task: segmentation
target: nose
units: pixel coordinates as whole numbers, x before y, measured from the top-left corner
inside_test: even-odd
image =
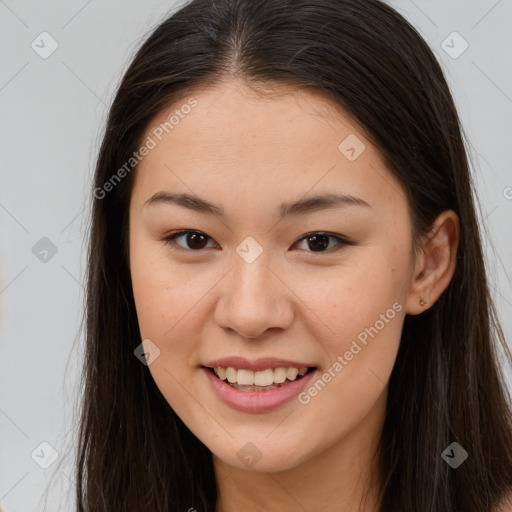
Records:
[[[234,267],[221,282],[220,296],[215,311],[214,318],[218,326],[235,331],[244,338],[259,338],[269,329],[286,329],[293,323],[294,313],[293,292],[287,287],[285,278],[279,270],[271,268],[264,251],[256,260],[250,263],[236,255],[234,259]]]

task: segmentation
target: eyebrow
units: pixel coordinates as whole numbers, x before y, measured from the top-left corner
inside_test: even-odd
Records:
[[[290,203],[282,203],[280,207],[280,218],[297,215],[305,214],[321,210],[339,208],[349,206],[371,207],[371,205],[364,200],[355,196],[337,193],[326,193],[309,197]],[[200,213],[215,215],[224,218],[225,213],[223,208],[197,196],[185,193],[173,193],[161,191],[156,193],[144,203],[144,207],[160,204],[175,204]]]

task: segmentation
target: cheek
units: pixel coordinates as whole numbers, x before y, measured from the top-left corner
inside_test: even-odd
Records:
[[[406,297],[407,283],[407,277],[403,271],[398,271],[396,266],[384,258],[383,261],[374,261],[367,266],[362,261],[356,266],[333,273],[330,277],[314,287],[314,293],[306,293],[306,287],[313,288],[306,283],[308,277],[301,277],[305,287],[301,295],[307,298],[305,302],[311,307],[311,311],[317,314],[321,318],[322,331],[328,339],[330,333],[335,340],[353,338],[366,327],[370,327],[380,319],[381,315],[394,319],[397,312],[402,307],[392,306],[396,303],[403,305]]]
[[[307,303],[311,310],[317,312],[323,321],[312,320],[318,327],[313,333],[324,353],[323,366],[318,377],[300,398],[302,405],[312,404],[316,417],[331,417],[332,431],[343,428],[348,431],[366,416],[385,390],[395,362],[400,342],[405,310],[400,281],[395,279],[395,272],[383,266],[368,272],[361,268],[326,284],[315,294],[317,303]],[[338,417],[332,417],[332,410],[339,408],[345,412]]]
[[[173,325],[177,322],[176,318],[180,315],[183,302],[178,301],[173,291],[178,288],[183,288],[175,272],[173,277],[167,275],[165,263],[159,255],[159,243],[153,240],[148,240],[135,230],[131,229],[130,238],[130,268],[133,293],[141,339],[148,339],[157,346],[160,351],[159,357],[149,366],[152,373],[156,366],[160,365],[165,356],[168,345],[163,343],[167,335],[169,339],[173,339]]]
[[[145,273],[141,266],[141,271],[134,269],[132,273],[132,279],[135,303],[141,336],[152,340],[162,348],[172,351],[175,356],[186,350],[190,350],[195,335],[194,330],[194,319],[200,311],[199,303],[201,295],[200,283],[196,286],[192,286],[185,276],[175,272],[171,274],[159,273],[153,268]],[[187,340],[186,344],[182,340]]]
[[[141,230],[131,229],[130,240],[130,268],[133,293],[142,337],[160,339],[170,329],[180,316],[184,315],[190,296],[187,276],[176,267],[167,256],[163,243],[143,234]]]
[[[190,396],[184,389],[191,389],[194,377],[190,371],[190,365],[198,364],[193,358],[196,352],[199,341],[195,319],[200,310],[200,298],[204,293],[200,288],[201,280],[195,280],[182,271],[166,257],[165,252],[158,242],[138,239],[135,235],[131,241],[130,256],[130,266],[134,298],[141,337],[142,340],[149,339],[159,349],[159,354],[148,367],[152,377],[160,391],[177,414],[190,422],[199,424],[205,420],[191,405]],[[189,416],[198,413],[198,418]]]
[[[201,342],[203,325],[211,304],[208,295],[222,276],[222,271],[207,264],[203,266],[180,263],[170,257],[168,250],[161,242],[146,239],[142,236],[134,235],[131,243],[130,254],[132,285],[141,339],[150,339],[161,351],[158,363],[174,373],[182,373],[187,367],[197,365],[197,357],[198,347]],[[158,365],[156,361],[150,368],[153,373]]]
[[[322,279],[314,289],[314,293],[307,294],[307,287],[313,289],[306,276],[301,278],[304,286],[301,293],[309,309],[310,329],[321,342],[324,351],[327,369],[339,363],[332,371],[336,376],[335,381],[346,391],[350,389],[357,397],[367,391],[371,394],[382,388],[388,379],[394,364],[400,341],[405,311],[405,302],[407,291],[409,262],[408,257],[408,245],[404,244],[384,247],[380,246],[370,250],[366,249],[356,264],[334,270],[329,279]]]

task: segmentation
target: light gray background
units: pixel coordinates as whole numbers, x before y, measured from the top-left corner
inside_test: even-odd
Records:
[[[74,505],[70,446],[76,390],[81,388],[79,376],[82,336],[78,334],[82,312],[85,242],[89,205],[88,193],[103,124],[116,87],[137,45],[176,3],[172,1],[56,1],[0,0],[0,43],[2,48],[0,74],[1,142],[2,146],[0,204],[0,504],[9,512],[72,510]],[[481,220],[487,237],[485,241],[493,291],[509,343],[512,335],[511,228],[512,198],[511,143],[512,111],[512,0],[398,0],[389,2],[418,28],[441,62],[457,104],[463,126],[470,140],[477,188],[482,207]],[[44,60],[30,45],[45,30],[59,43],[56,51]],[[58,250],[46,263],[39,260],[31,249],[43,237],[49,238]],[[446,38],[452,55],[462,49],[463,40],[450,35],[456,30],[470,46],[458,59],[447,54],[442,45]],[[45,470],[35,462],[47,460],[51,450],[41,442],[48,442],[59,454],[57,461]],[[56,476],[44,508],[43,492],[54,472]]]

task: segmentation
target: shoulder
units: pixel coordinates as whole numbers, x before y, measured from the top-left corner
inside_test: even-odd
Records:
[[[512,490],[505,498],[494,512],[512,512]]]

